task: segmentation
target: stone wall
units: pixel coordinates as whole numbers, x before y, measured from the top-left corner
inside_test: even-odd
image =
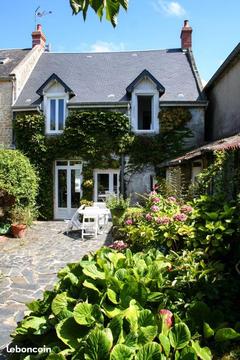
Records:
[[[13,85],[11,81],[1,81],[0,79],[0,147],[9,147],[12,143],[12,111],[11,107],[12,101],[12,91]]]
[[[8,147],[12,145],[12,124],[13,116],[11,107],[17,98],[23,87],[30,75],[44,49],[40,46],[35,46],[17,66],[16,66],[11,73],[13,80],[0,80],[0,147]]]
[[[23,87],[28,79],[38,60],[42,53],[43,53],[44,49],[41,45],[36,45],[25,57],[13,70],[11,74],[16,76],[16,81],[14,95],[14,99],[15,101]]]

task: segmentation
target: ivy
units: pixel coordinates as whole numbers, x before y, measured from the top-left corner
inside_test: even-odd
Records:
[[[156,166],[161,162],[177,155],[183,151],[185,139],[192,134],[184,125],[191,119],[191,113],[186,109],[176,110],[171,108],[161,111],[159,116],[162,123],[161,133],[154,136],[138,136],[133,134],[130,129],[129,117],[119,112],[83,111],[71,111],[66,121],[66,125],[62,134],[57,136],[45,136],[45,120],[43,114],[22,114],[17,116],[15,120],[15,130],[17,147],[26,154],[38,170],[40,177],[40,188],[38,202],[42,216],[46,218],[53,218],[52,200],[53,196],[53,176],[49,175],[53,173],[53,162],[58,159],[81,159],[83,163],[83,199],[92,200],[93,184],[93,168],[120,168],[120,157],[127,154],[130,156],[129,167],[132,171],[137,171],[148,165]],[[170,122],[173,113],[173,126],[169,132],[166,124]],[[177,115],[179,112],[179,120]]]
[[[156,135],[135,136],[130,147],[130,158],[128,167],[132,171],[138,171],[142,169],[147,165],[157,167],[162,162],[180,155],[186,150],[185,142],[187,138],[192,137],[192,131],[186,126],[192,117],[191,112],[187,109],[178,107],[176,108],[168,108],[162,109],[159,113],[160,133]]]
[[[69,114],[63,134],[56,136],[45,136],[45,123],[44,116],[40,114],[27,115],[27,114],[17,116],[14,125],[16,137],[17,147],[23,151],[37,168],[40,176],[40,188],[38,200],[41,215],[45,218],[53,218],[53,212],[52,203],[53,195],[53,176],[49,176],[53,171],[53,162],[58,159],[81,159],[83,162],[83,197],[88,200],[92,200],[92,181],[94,168],[119,168],[120,164],[118,159],[121,154],[125,153],[132,139],[129,129],[129,121],[128,117],[121,113],[113,112],[80,112],[74,111]]]

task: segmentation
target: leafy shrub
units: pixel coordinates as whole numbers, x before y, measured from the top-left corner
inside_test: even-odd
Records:
[[[54,353],[58,354],[57,359],[127,359],[137,360],[144,359],[211,359],[211,351],[205,346],[211,336],[210,345],[216,342],[220,343],[238,339],[240,335],[237,331],[221,326],[216,319],[216,312],[211,312],[207,305],[196,300],[199,287],[204,293],[204,286],[211,286],[218,277],[219,263],[209,263],[207,267],[204,262],[203,254],[199,252],[186,252],[180,256],[174,253],[165,256],[157,250],[152,250],[146,253],[139,253],[133,254],[128,248],[125,254],[114,251],[108,248],[103,248],[96,253],[86,256],[80,262],[70,264],[58,273],[59,280],[53,291],[45,291],[43,299],[34,301],[27,306],[31,312],[20,322],[13,335],[15,345],[32,347],[44,345],[52,349],[51,359]],[[220,320],[225,320],[223,313]],[[207,326],[203,324],[208,320]],[[199,312],[199,317],[194,316]]]
[[[12,197],[17,205],[21,207],[35,207],[35,201],[38,190],[38,178],[34,169],[31,165],[29,161],[21,152],[14,150],[0,150],[0,189],[7,193],[9,197]]]
[[[190,203],[186,204],[172,196],[165,198],[154,191],[147,198],[146,205],[141,211],[134,216],[125,216],[125,221],[123,231],[126,235],[128,240],[131,244],[139,249],[149,246],[162,247],[165,249],[179,250],[185,248],[191,249],[198,248],[202,248],[211,256],[215,254],[223,254],[229,251],[232,240],[232,236],[236,230],[236,225],[234,219],[236,212],[236,208],[230,203],[224,203],[212,196],[204,195]]]

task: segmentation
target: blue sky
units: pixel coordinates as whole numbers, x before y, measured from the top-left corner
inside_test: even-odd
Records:
[[[121,12],[117,28],[113,29],[110,23],[105,21],[101,23],[93,13],[89,13],[85,24],[80,15],[73,16],[67,0],[0,0],[0,48],[23,48],[31,46],[31,33],[34,27],[34,11],[40,4],[41,10],[50,11],[53,13],[38,20],[42,25],[52,50],[58,52],[103,51],[140,50],[153,49],[180,48],[180,32],[184,19],[189,19],[190,24],[193,28],[193,49],[197,65],[202,79],[208,80],[238,43],[240,36],[239,16],[240,12],[240,0],[130,0],[128,13]]]

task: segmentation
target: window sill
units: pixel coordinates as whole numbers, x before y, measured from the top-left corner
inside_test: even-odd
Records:
[[[63,130],[59,131],[51,131],[45,132],[45,135],[61,135],[63,132]]]
[[[157,133],[156,130],[135,130],[137,129],[133,130],[134,133],[139,134],[156,134]]]

